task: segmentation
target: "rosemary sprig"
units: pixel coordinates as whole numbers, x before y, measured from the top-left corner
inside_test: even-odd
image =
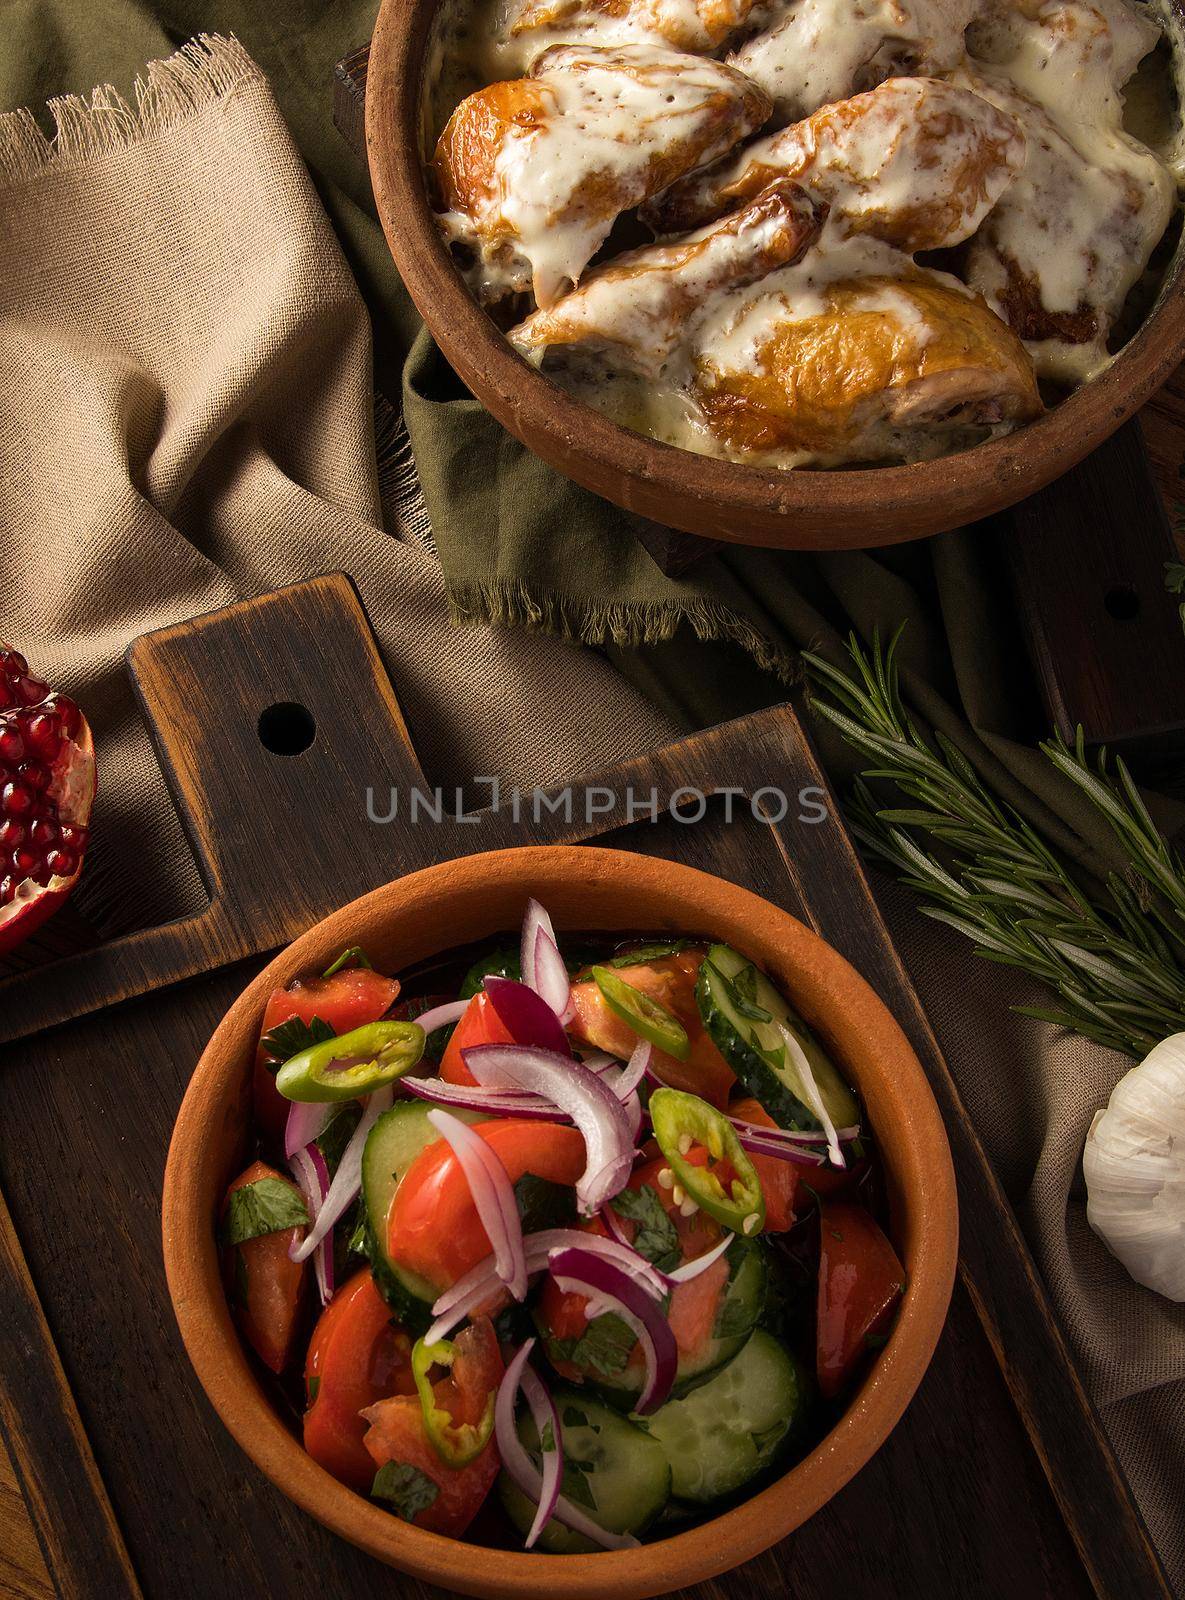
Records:
[[[1073,750],[1059,737],[1040,746],[1058,771],[1084,794],[1108,822],[1123,854],[1125,869],[1097,887],[1074,871],[1018,812],[992,794],[964,753],[939,731],[929,743],[904,710],[895,656],[899,633],[884,650],[877,635],[867,655],[853,634],[847,645],[854,670],[848,674],[813,653],[804,655],[814,686],[812,704],[870,764],[855,786],[848,807],[851,830],[870,854],[892,867],[925,902],[922,911],[965,935],[985,959],[1018,967],[1052,987],[1061,1006],[1015,1008],[1139,1058],[1167,1034],[1185,1029],[1185,875],[1181,860],[1159,833],[1121,759],[1112,774],[1104,751],[1091,767],[1080,732]],[[909,805],[884,808],[866,780],[890,780]]]

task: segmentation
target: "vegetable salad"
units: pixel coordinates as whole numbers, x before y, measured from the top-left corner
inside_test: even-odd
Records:
[[[877,1167],[858,1101],[821,1044],[766,975],[736,949],[708,940],[559,940],[544,908],[530,901],[517,948],[488,951],[448,993],[406,993],[354,947],[325,971],[273,992],[263,1017],[252,1082],[258,1156],[227,1189],[219,1224],[226,1288],[243,1339],[296,1405],[305,1448],[331,1475],[415,1525],[449,1536],[504,1543],[509,1525],[526,1548],[558,1553],[628,1547],[751,1494],[821,1437],[893,1324],[906,1274],[877,1217]]]

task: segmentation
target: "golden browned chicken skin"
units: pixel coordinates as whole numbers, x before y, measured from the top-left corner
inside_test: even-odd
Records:
[[[748,18],[759,0],[528,0],[512,21],[509,31],[512,37],[536,31],[558,31],[568,36],[584,30],[601,34],[608,25],[620,40],[658,38],[679,50],[696,53],[716,51]]]
[[[432,169],[448,238],[471,246],[480,258],[479,295],[489,301],[512,291],[533,290],[538,305],[546,307],[578,280],[617,218],[701,163],[717,159],[764,122],[770,105],[762,91],[729,66],[646,45],[628,45],[613,49],[556,45],[539,56],[527,78],[494,84],[471,95],[457,107],[439,139]]]
[[[751,309],[753,336],[702,345],[694,361],[693,392],[709,430],[736,455],[780,454],[869,461],[901,458],[903,435],[928,437],[937,450],[950,432],[1031,419],[1042,411],[1030,361],[1018,338],[980,301],[929,277],[911,279],[870,278],[827,285],[818,314],[779,315],[776,305]]]
[[[554,307],[535,312],[509,335],[522,354],[539,360],[547,349],[577,345],[613,350],[614,356],[639,373],[657,377],[686,335],[689,322],[715,294],[753,284],[774,270],[797,262],[818,238],[827,210],[788,180],[771,184],[754,200],[723,219],[677,243],[653,246],[631,252],[589,273],[580,287],[562,298]]]
[[[909,253],[952,246],[972,234],[1024,165],[1027,144],[1017,120],[970,90],[935,79],[903,77],[821,109],[805,120],[750,144],[744,151],[678,182],[648,205],[643,215],[658,232],[667,233],[698,226],[754,195],[780,175],[800,182],[831,205],[832,224],[850,233],[867,233]]]

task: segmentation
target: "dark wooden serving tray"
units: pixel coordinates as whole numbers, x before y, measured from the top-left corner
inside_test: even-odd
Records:
[[[279,1495],[226,1436],[193,1379],[176,1332],[160,1260],[159,1206],[166,1145],[187,1078],[213,1027],[269,950],[363,889],[429,862],[498,845],[585,840],[678,858],[744,884],[805,920],[844,953],[888,1002],[922,1058],[949,1130],[961,1200],[961,1267],[949,1320],[933,1364],[904,1420],[875,1460],[807,1526],[758,1561],[694,1592],[700,1600],[969,1597],[1165,1596],[1170,1592],[1129,1492],[1075,1370],[1022,1238],[883,925],[832,801],[824,823],[760,820],[746,799],[767,786],[828,792],[793,708],[787,705],[717,728],[573,788],[573,815],[491,812],[457,825],[368,824],[364,792],[424,783],[406,729],[352,585],[333,575],[140,640],[129,665],[211,889],[211,906],[201,917],[34,966],[0,986],[0,1015],[7,1038],[0,1085],[0,1339],[0,1422],[60,1594],[92,1600],[143,1594],[158,1600],[352,1599],[361,1594],[416,1596],[431,1592],[336,1540]],[[277,702],[306,707],[319,728],[302,755],[272,755],[259,740],[259,715]],[[682,786],[711,793],[726,784],[734,793],[731,823],[718,794],[697,824],[678,820],[666,803]],[[628,786],[659,795],[660,820],[627,822]],[[593,824],[580,820],[592,786],[618,797]],[[341,674],[349,674],[352,719],[317,714],[342,706]]]

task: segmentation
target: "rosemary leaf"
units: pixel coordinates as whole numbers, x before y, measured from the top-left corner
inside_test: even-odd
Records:
[[[1112,772],[1105,750],[1091,763],[1081,729],[1072,748],[1059,736],[1042,743],[1041,752],[1107,821],[1122,852],[1124,868],[1100,887],[1087,879],[986,783],[967,754],[940,731],[927,740],[903,707],[896,661],[898,633],[884,649],[877,634],[867,653],[853,634],[849,641],[850,673],[807,653],[812,708],[872,763],[855,783],[847,808],[852,834],[870,857],[893,869],[922,902],[920,910],[966,937],[983,959],[1020,968],[1055,991],[1060,1005],[1014,1009],[1137,1058],[1162,1038],[1185,1027],[1185,865],[1160,834],[1125,764],[1117,757]],[[892,784],[904,803],[881,806],[871,784]]]

